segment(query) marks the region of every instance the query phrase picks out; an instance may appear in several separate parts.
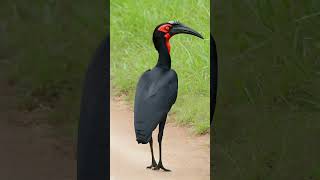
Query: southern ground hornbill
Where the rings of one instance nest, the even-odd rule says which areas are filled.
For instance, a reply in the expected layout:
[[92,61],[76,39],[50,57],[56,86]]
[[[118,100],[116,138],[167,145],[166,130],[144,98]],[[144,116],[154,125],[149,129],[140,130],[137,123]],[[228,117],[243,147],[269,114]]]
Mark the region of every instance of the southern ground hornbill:
[[[176,21],[171,21],[158,25],[155,29],[153,35],[153,42],[155,47],[159,54],[158,62],[154,68],[143,73],[139,80],[136,90],[134,106],[134,124],[137,142],[140,143],[145,144],[149,143],[151,151],[152,159],[151,165],[147,167],[156,170],[162,169],[165,171],[171,171],[163,167],[161,152],[161,144],[167,115],[175,101],[176,101],[178,88],[178,80],[176,72],[171,67],[170,47],[169,40],[174,35],[183,33],[193,35],[203,39],[203,37],[196,31]],[[158,164],[156,163],[153,152],[153,148],[152,131],[159,125],[158,141],[159,145],[159,153],[160,155]]]

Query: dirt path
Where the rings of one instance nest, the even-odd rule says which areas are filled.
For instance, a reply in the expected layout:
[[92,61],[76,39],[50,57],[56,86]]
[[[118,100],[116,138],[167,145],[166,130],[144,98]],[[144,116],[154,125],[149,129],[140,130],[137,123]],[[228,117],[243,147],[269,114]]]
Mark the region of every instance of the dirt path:
[[[7,80],[0,74],[0,179],[7,180],[74,180],[76,171],[76,162],[74,154],[73,143],[65,139],[57,138],[54,130],[45,122],[46,112],[40,110],[30,113],[25,113],[18,110],[18,100],[12,88],[8,86]],[[163,162],[166,167],[172,170],[172,172],[155,171],[144,168],[150,164],[150,151],[148,145],[138,145],[136,142],[133,127],[133,114],[123,102],[113,100],[111,103],[111,162],[111,180],[133,180],[137,179],[142,180],[177,180],[181,179],[198,180],[209,180],[209,135],[199,137],[193,136],[184,128],[176,127],[173,123],[167,122],[164,134],[163,147]],[[158,145],[156,139],[157,132],[153,134],[155,141],[154,146],[156,159],[158,159]]]
[[52,131],[50,126],[44,121],[45,113],[40,111],[29,113],[24,113],[18,110],[19,109],[17,105],[18,100],[12,88],[9,87],[7,82],[1,75],[0,80],[0,180],[75,180],[75,164],[73,146],[70,142],[59,139],[51,133]]
[[[172,170],[172,172],[155,171],[145,168],[151,164],[151,158],[149,145],[136,144],[133,126],[133,114],[123,102],[118,100],[111,100],[111,137],[110,135],[111,142],[111,180],[172,180],[186,180],[210,180],[210,156],[209,145],[210,143],[208,135],[202,136],[196,136],[192,135],[184,128],[178,127],[176,126],[168,120],[164,131],[163,148],[163,163],[165,167]],[[157,161],[159,156],[158,152],[157,133],[157,129],[153,135],[154,141],[155,157]]]

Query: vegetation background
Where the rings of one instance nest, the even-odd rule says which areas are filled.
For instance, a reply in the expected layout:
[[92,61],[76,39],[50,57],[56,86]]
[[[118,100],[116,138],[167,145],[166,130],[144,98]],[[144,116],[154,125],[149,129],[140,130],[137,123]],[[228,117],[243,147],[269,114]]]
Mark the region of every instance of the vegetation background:
[[210,70],[209,66],[210,54],[209,50],[210,20],[210,0],[197,0],[175,1],[166,0],[162,1],[154,1],[146,0],[136,1],[124,0],[122,1],[110,0],[111,20],[110,26],[111,48],[111,82],[116,94],[125,94],[130,103],[133,106],[136,85],[143,72],[154,67],[158,59],[158,54],[154,47],[152,40],[152,35],[155,27],[161,23],[167,22],[171,20],[177,20],[185,24],[199,32],[204,36],[204,40],[188,35],[177,35],[170,40],[171,46],[171,50],[172,68],[176,70],[179,80],[179,84],[178,97],[176,103],[169,114],[174,114],[174,119],[180,123],[192,126],[197,133],[206,133],[209,129],[209,109],[210,99],[209,74]]
[[213,179],[237,180],[241,179],[250,180],[295,180],[320,179],[320,93],[320,1],[314,0],[297,1],[283,0],[246,0],[228,1],[214,0],[212,5],[213,27],[213,32],[217,45],[219,60],[219,77],[217,106],[214,125],[211,134],[212,151],[211,163]]
[[48,0],[45,1],[35,0],[30,1],[18,0],[11,1],[5,0],[0,2],[0,66],[6,66],[7,71],[6,74],[9,84],[16,87],[21,106],[21,110],[29,112],[40,110],[47,111],[48,121],[53,124],[60,125],[58,129],[62,133],[66,133],[72,136],[76,134],[77,126],[77,122],[79,118],[79,105],[82,88],[82,83],[87,66],[92,57],[95,50],[106,34],[106,13],[106,8],[107,4],[100,1],[84,1],[82,0],[74,2],[70,1]]
[[[211,132],[213,142],[211,165],[213,169],[213,177],[217,179],[276,180],[288,179],[293,180],[320,179],[320,145],[319,141],[320,131],[320,61],[319,57],[320,43],[320,1],[316,0],[293,1],[287,0],[245,0],[229,1],[215,0],[213,4],[214,32],[219,55],[219,81],[218,102],[215,117],[214,127]],[[79,101],[85,69],[96,47],[105,35],[105,6],[99,1],[86,1],[80,0],[76,2],[52,0],[42,1],[5,0],[0,2],[0,65],[7,67],[8,84],[16,87],[17,93],[21,100],[21,109],[27,111],[35,111],[40,108],[48,111],[48,120],[55,124],[63,124],[58,130],[74,134],[79,112]],[[116,59],[116,54],[111,54],[113,59],[111,70],[118,68],[127,70],[119,72],[118,81],[113,71],[112,80],[121,93],[133,93],[132,88],[141,72],[153,66],[157,57],[150,38],[153,28],[160,22],[177,19],[199,31],[207,38],[203,41],[187,36],[179,36],[172,38],[172,62],[181,79],[179,97],[174,109],[177,121],[190,119],[191,115],[201,123],[190,122],[198,132],[205,132],[208,125],[198,117],[206,116],[208,99],[204,96],[208,93],[207,63],[209,38],[208,28],[209,22],[209,1],[186,1],[182,4],[175,1],[159,1],[156,7],[144,10],[142,4],[151,5],[150,1],[111,1],[113,20],[120,24],[111,29],[112,41],[119,40],[123,45],[110,50],[116,53],[127,46],[123,59]],[[123,34],[126,27],[133,33],[116,37],[115,34]],[[137,9],[128,8],[124,3],[129,3]],[[124,15],[129,13],[130,19],[121,19]],[[196,85],[192,89],[186,88],[191,83]],[[196,113],[191,111],[191,107],[199,109]],[[125,76],[130,83],[122,83]],[[186,92],[195,96],[184,96]],[[119,63],[125,61],[132,64]],[[127,73],[135,74],[130,77]],[[123,12],[118,11],[121,6]],[[183,108],[189,111],[182,112]],[[143,61],[138,63],[132,61]]]

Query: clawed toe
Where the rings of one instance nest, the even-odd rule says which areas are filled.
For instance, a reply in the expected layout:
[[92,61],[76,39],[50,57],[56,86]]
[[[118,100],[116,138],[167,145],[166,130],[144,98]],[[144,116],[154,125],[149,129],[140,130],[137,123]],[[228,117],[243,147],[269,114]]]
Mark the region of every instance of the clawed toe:
[[172,171],[163,167],[162,163],[160,163],[155,167],[154,166],[153,170],[160,170],[161,169],[167,172],[168,172]]
[[157,167],[157,163],[153,162],[155,163],[153,163],[149,166],[145,167],[148,169],[151,169],[155,167]]

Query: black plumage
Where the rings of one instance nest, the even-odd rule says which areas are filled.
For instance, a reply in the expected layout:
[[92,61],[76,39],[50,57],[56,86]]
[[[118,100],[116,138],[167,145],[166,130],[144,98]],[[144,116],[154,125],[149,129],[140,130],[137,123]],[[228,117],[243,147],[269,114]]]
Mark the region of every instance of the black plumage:
[[141,77],[138,83],[137,88],[135,100],[135,128],[138,142],[145,144],[149,142],[153,131],[160,122],[166,117],[172,106],[176,100],[178,88],[178,80],[177,75],[175,71],[170,69],[165,69],[158,67],[156,67],[151,70],[146,71]]
[[[146,168],[152,168],[156,170],[161,169],[168,171],[170,171],[162,166],[161,145],[167,115],[176,100],[178,91],[178,77],[176,72],[171,67],[170,46],[169,39],[174,35],[182,33],[194,35],[203,38],[199,33],[188,27],[176,21],[171,21],[158,25],[155,29],[153,35],[153,43],[159,54],[158,62],[154,68],[143,73],[139,80],[136,90],[134,109],[134,124],[137,142],[144,144],[149,143],[152,157],[152,164]],[[159,124],[159,132],[158,137],[160,156],[158,164],[155,161],[153,153],[153,147],[152,132]]]
[[81,107],[78,133],[77,156],[77,180],[105,180],[109,175],[109,147],[110,141],[108,136],[110,132],[109,123],[109,100],[110,102],[109,93],[109,69],[108,67],[110,58],[109,53],[110,45],[110,40],[109,37],[102,41],[91,62],[88,66],[84,82],[81,103]]
[[217,94],[218,80],[218,59],[216,45],[215,41],[212,35],[210,35],[210,123],[212,126],[213,122],[216,105]]

